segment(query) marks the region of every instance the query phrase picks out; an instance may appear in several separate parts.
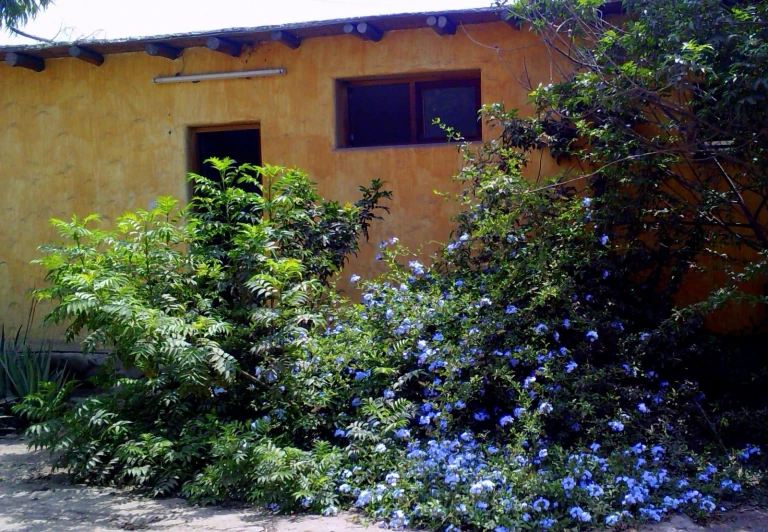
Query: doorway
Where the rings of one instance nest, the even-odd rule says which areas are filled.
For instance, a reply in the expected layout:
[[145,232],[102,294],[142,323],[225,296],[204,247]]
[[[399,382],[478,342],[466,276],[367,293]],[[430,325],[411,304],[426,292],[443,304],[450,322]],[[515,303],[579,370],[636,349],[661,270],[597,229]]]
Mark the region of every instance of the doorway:
[[[221,158],[228,157],[234,160],[238,165],[245,164],[262,165],[261,154],[260,131],[258,125],[250,124],[243,125],[231,125],[191,128],[191,171],[215,181],[221,180],[218,171],[203,162],[212,157]],[[242,187],[250,192],[259,192],[254,185]]]

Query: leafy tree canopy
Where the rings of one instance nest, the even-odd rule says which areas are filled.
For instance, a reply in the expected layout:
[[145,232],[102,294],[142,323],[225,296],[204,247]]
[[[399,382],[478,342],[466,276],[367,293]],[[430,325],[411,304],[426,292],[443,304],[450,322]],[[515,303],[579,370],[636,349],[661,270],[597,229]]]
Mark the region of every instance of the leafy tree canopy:
[[509,120],[505,134],[519,147],[533,139],[560,160],[564,170],[561,180],[581,185],[605,206],[597,223],[609,235],[628,243],[627,258],[645,255],[649,276],[665,276],[671,266],[674,291],[684,272],[699,265],[704,252],[739,261],[765,253],[768,248],[768,150],[768,1],[726,2],[715,0],[680,2],[673,0],[625,0],[621,16],[604,16],[601,0],[537,0],[509,5],[510,14],[542,37],[552,54],[552,65],[558,76],[548,85],[528,83],[537,113],[533,119]]
[[0,0],[0,28],[11,28],[25,24],[43,10],[53,3],[51,0]]

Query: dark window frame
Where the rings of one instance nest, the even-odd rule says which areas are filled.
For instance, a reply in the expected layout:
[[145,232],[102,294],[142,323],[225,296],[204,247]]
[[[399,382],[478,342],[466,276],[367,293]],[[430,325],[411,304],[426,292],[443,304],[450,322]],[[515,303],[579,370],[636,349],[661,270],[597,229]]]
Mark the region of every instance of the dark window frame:
[[[464,87],[475,87],[475,108],[479,111],[481,107],[481,73],[478,69],[470,71],[457,71],[384,76],[336,80],[336,148],[341,149],[372,149],[402,146],[429,145],[449,142],[446,136],[434,137],[428,136],[421,130],[424,123],[422,90],[426,89]],[[350,88],[365,86],[396,84],[409,84],[409,100],[410,142],[403,144],[374,144],[362,146],[354,146],[350,139],[350,125],[348,96]],[[481,141],[483,136],[482,124],[478,121],[477,134],[464,136],[464,141]]]

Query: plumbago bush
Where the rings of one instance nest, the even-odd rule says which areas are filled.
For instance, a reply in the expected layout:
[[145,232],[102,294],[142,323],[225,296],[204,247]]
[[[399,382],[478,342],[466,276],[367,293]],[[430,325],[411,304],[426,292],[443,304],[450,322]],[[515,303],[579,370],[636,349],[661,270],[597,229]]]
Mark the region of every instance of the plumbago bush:
[[390,264],[389,275],[370,283],[353,276],[363,291],[362,305],[343,305],[332,314],[325,334],[307,344],[307,358],[281,379],[299,418],[279,407],[267,414],[344,445],[351,462],[336,474],[340,498],[374,515],[386,527],[422,526],[443,530],[540,530],[622,526],[635,520],[659,520],[671,512],[707,515],[757,480],[743,465],[761,452],[753,445],[734,455],[710,444],[718,439],[707,421],[707,409],[694,383],[685,380],[683,361],[706,346],[698,312],[679,313],[647,287],[635,286],[610,258],[620,246],[595,229],[593,219],[601,203],[563,187],[535,184],[521,176],[523,155],[492,147],[470,157],[461,178],[468,185],[455,237],[430,269],[418,261],[397,262],[405,253],[395,239],[382,243],[382,259]]

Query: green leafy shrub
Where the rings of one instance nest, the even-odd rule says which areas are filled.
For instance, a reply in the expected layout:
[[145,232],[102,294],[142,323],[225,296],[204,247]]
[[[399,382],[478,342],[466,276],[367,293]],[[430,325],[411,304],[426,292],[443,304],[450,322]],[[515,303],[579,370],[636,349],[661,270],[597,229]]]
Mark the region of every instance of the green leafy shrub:
[[[111,232],[90,227],[97,217],[54,222],[64,244],[42,248],[45,256],[37,262],[46,268],[50,286],[37,292],[37,296],[55,302],[47,321],[67,324],[67,340],[80,339],[86,351],[102,346],[111,349],[99,383],[109,393],[86,399],[68,409],[64,395],[47,389],[17,410],[42,422],[31,430],[35,444],[61,451],[60,466],[69,467],[78,480],[137,485],[161,494],[181,491],[206,502],[234,497],[256,502],[279,500],[285,506],[325,482],[323,472],[337,460],[335,453],[318,443],[305,451],[290,446],[292,440],[253,433],[249,427],[266,405],[280,401],[281,391],[269,385],[274,374],[293,361],[311,329],[321,320],[322,288],[356,248],[388,194],[376,180],[371,188],[361,188],[362,198],[355,206],[321,200],[304,172],[276,167],[234,166],[231,160],[211,160],[222,176],[218,181],[192,175],[197,196],[189,207],[179,210],[173,198],[160,198],[155,209],[122,215]],[[243,459],[265,464],[260,469],[238,479],[226,477],[237,472]],[[140,369],[142,378],[126,378],[116,371],[121,368]],[[251,435],[233,449],[228,442],[244,433]],[[258,192],[247,192],[241,185],[250,185]]]

